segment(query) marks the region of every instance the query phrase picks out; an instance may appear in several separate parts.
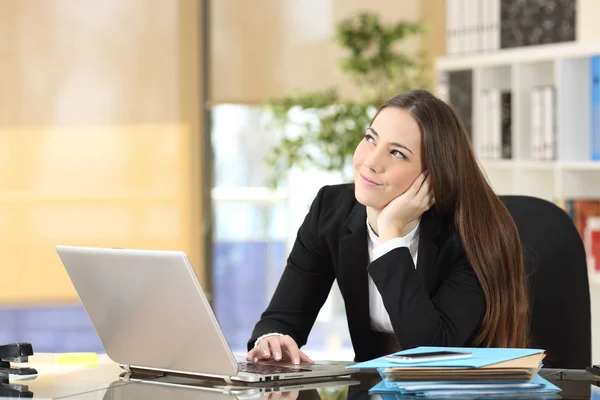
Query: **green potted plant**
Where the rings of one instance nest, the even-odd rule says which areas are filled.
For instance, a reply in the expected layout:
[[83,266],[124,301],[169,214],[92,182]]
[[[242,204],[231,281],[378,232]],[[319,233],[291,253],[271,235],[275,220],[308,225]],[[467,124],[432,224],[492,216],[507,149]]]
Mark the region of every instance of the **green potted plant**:
[[[390,25],[383,25],[376,14],[365,12],[342,21],[337,26],[336,42],[348,53],[338,64],[343,73],[347,74],[360,93],[359,100],[342,99],[335,88],[309,93],[297,91],[285,97],[268,100],[263,106],[272,112],[274,124],[280,129],[296,124],[298,134],[291,137],[285,135],[275,147],[267,160],[273,171],[273,183],[276,187],[292,167],[313,167],[322,170],[340,172],[343,181],[351,181],[350,164],[355,147],[362,138],[366,129],[378,106],[390,97],[398,93],[418,88],[429,89],[432,82],[427,72],[425,52],[420,51],[409,53],[398,50],[397,44],[409,38],[425,34],[422,22],[399,21]],[[309,112],[310,119],[298,121],[291,116],[297,111]]]

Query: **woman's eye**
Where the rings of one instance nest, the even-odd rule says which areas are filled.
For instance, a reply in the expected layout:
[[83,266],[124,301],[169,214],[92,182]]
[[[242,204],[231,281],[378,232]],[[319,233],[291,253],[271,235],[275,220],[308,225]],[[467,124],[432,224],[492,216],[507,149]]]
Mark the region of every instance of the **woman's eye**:
[[406,159],[406,156],[401,152],[397,150],[394,150],[390,153],[394,156],[402,159]]
[[370,143],[374,143],[375,141],[373,137],[374,136],[372,136],[368,134],[365,135],[365,140]]

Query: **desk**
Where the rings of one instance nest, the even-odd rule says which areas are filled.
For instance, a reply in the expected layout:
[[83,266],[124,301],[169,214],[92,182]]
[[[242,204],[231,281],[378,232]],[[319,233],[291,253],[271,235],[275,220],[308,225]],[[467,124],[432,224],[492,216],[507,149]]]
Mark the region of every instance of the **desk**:
[[[56,399],[61,398],[91,400],[151,399],[220,400],[256,399],[261,400],[369,400],[368,389],[380,380],[379,375],[372,373],[355,373],[349,378],[334,378],[317,383],[318,388],[301,389],[274,395],[267,393],[262,393],[254,387],[227,388],[235,393],[226,394],[222,392],[223,387],[204,381],[181,378],[145,375],[129,375],[116,364],[101,360],[98,364],[90,366],[81,366],[42,374],[31,380],[11,381],[16,386],[21,385],[22,392],[4,390],[4,394],[17,398]],[[582,399],[589,400],[591,385],[600,386],[600,380],[587,372],[579,370],[568,370],[546,369],[540,373],[564,390],[559,395],[565,399]],[[40,371],[44,370],[48,371],[47,365],[41,365]],[[30,363],[32,367],[38,367],[34,359]],[[349,382],[355,385],[348,386]]]

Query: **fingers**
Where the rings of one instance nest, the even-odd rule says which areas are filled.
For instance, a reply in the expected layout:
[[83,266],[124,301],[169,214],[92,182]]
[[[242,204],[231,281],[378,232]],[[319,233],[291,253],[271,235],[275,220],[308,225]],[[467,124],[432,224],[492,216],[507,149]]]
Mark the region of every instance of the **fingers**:
[[261,393],[260,398],[260,400],[276,400],[281,399],[281,393],[279,392],[274,391],[272,392],[265,392]]
[[431,185],[431,180],[429,172],[425,171],[419,176],[421,177],[422,175],[421,183],[417,191],[417,194],[426,194],[429,192]]
[[250,361],[256,358],[257,358],[257,350],[258,349],[254,348],[248,352],[246,358],[247,361]]
[[281,341],[282,345],[287,351],[293,364],[299,364],[300,362],[300,351],[294,339],[287,335],[281,337]]
[[272,355],[270,349],[270,339],[273,337],[266,337],[259,342],[257,346],[259,349],[259,354],[257,358],[260,359],[267,359],[271,358]]
[[272,391],[270,395],[270,400],[281,400],[282,398],[282,393],[278,391]]
[[277,361],[281,360],[282,356],[282,352],[280,340],[280,336],[274,336],[272,337],[268,337],[266,338],[269,342],[270,347],[272,355],[272,358]]
[[420,185],[414,195],[414,199],[416,200],[416,204],[425,210],[430,208],[431,206],[430,202],[433,197],[433,191],[431,183],[431,178],[430,173],[424,170],[415,182],[416,185],[420,181]]
[[246,360],[250,361],[254,359],[261,359],[265,356],[262,353],[262,349],[257,346],[248,352],[246,359]]
[[267,392],[269,393],[263,392],[260,396],[260,400],[295,400],[297,399],[299,395],[299,391],[294,391],[284,392],[275,391],[271,392]]
[[427,177],[428,173],[424,170],[415,180],[409,189],[412,193],[416,195],[420,190]]
[[254,359],[263,360],[272,359],[278,361],[282,360],[284,355],[288,355],[293,364],[299,364],[300,362],[313,363],[315,362],[311,359],[299,349],[293,338],[287,335],[283,336],[275,335],[262,338],[257,344],[255,348],[248,352],[246,359],[249,361]]
[[260,340],[257,344],[254,349],[249,352],[246,358],[248,360],[257,359],[262,360],[271,358],[271,347],[268,339],[274,338],[274,336],[270,337],[266,337]]
[[431,178],[428,172],[422,173],[427,177],[423,181],[421,186],[415,196],[415,201],[416,199],[418,205],[423,209],[423,211],[427,210],[432,207],[435,202],[434,198],[433,189],[431,186]]
[[304,362],[314,364],[314,361],[307,356],[302,350],[299,350],[300,358],[300,362]]

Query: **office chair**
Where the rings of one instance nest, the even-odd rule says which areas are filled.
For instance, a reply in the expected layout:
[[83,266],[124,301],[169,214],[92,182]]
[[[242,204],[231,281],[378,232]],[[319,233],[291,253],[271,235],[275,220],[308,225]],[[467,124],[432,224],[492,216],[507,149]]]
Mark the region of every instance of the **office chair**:
[[531,347],[546,349],[545,368],[576,368],[581,369],[591,365],[591,321],[589,285],[585,249],[580,236],[569,216],[555,204],[535,197],[506,195],[500,197],[515,221],[522,243],[527,274],[528,272],[531,323],[530,327]]

